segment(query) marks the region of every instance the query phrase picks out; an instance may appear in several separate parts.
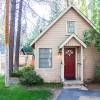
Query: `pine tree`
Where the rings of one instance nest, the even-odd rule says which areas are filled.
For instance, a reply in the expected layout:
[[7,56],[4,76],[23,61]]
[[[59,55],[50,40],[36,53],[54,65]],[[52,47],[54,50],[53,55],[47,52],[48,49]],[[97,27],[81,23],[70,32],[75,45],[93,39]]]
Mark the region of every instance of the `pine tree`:
[[13,60],[14,46],[14,38],[15,28],[15,24],[16,10],[16,0],[11,0],[11,13],[10,24],[10,28],[9,41],[9,67],[10,67],[9,69],[10,75],[13,71]]
[[88,16],[88,9],[86,0],[81,0],[80,3],[80,9],[84,15]]
[[97,0],[97,7],[96,5],[97,9],[97,22],[96,20],[97,24],[96,22],[97,25],[96,26],[100,33],[100,0]]
[[19,8],[18,19],[18,25],[17,32],[16,43],[15,56],[15,69],[17,69],[18,71],[19,63],[19,54],[20,42],[21,28],[21,24],[22,14],[23,0],[20,0],[19,4]]

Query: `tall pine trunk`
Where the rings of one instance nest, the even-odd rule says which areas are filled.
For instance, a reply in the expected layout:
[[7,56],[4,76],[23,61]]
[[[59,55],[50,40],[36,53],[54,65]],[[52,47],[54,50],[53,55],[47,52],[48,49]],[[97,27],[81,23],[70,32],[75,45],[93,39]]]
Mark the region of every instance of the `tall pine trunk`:
[[20,0],[19,5],[19,10],[18,19],[18,23],[17,32],[16,43],[15,56],[15,69],[18,69],[19,65],[19,54],[20,42],[21,28],[21,24],[22,12],[23,0]]
[[16,10],[16,0],[11,0],[11,11],[10,24],[10,29],[9,42],[9,70],[10,76],[13,71],[13,60],[14,46],[14,38],[15,28],[15,24]]
[[6,51],[5,49],[6,53],[5,51],[6,55],[6,59],[4,60],[6,60],[5,65],[5,86],[8,87],[9,87],[10,83],[9,70],[9,60],[8,55],[9,51],[8,53],[9,49],[8,39],[9,31],[9,14],[10,4],[10,0],[6,0],[6,9],[5,22],[5,47]]

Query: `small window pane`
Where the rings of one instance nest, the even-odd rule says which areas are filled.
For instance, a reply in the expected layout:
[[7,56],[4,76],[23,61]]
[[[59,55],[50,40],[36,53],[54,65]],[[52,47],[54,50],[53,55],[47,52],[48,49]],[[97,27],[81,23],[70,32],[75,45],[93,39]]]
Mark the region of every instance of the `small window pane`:
[[40,56],[40,58],[48,58],[48,56],[50,55],[46,54],[41,53]]
[[40,63],[46,63],[47,62],[48,64],[48,59],[41,59],[40,57]]
[[52,65],[52,49],[46,48],[40,48],[39,51],[39,67],[42,68],[50,68]]
[[67,24],[67,29],[68,33],[75,33],[75,22],[73,21],[68,21]]

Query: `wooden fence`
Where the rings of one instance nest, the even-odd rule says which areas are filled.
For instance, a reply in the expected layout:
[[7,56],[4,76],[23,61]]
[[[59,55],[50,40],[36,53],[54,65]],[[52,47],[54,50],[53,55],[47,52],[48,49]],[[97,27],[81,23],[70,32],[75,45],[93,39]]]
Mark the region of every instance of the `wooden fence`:
[[[19,64],[21,65],[25,65],[26,64],[34,66],[34,57],[31,55],[20,55],[19,58]],[[6,57],[5,59],[5,54],[0,54],[0,74],[4,74],[5,66],[5,61]]]

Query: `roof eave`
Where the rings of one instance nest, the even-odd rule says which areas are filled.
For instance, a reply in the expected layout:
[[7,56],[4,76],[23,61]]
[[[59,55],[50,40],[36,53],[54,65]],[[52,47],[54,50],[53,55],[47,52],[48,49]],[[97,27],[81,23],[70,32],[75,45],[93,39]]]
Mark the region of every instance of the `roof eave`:
[[77,35],[73,33],[70,37],[69,35],[69,39],[68,37],[59,47],[59,49],[63,48],[65,44],[67,44],[73,37],[85,48],[87,48],[87,46]]

